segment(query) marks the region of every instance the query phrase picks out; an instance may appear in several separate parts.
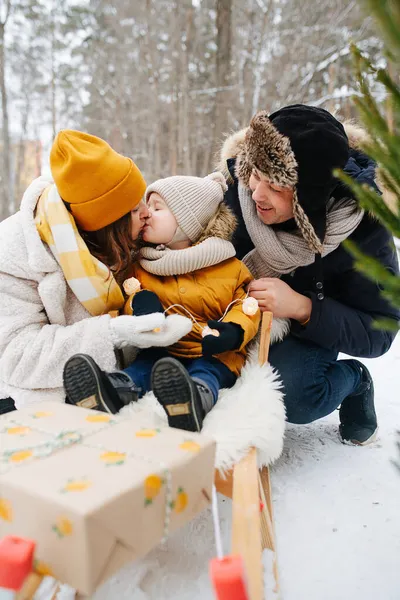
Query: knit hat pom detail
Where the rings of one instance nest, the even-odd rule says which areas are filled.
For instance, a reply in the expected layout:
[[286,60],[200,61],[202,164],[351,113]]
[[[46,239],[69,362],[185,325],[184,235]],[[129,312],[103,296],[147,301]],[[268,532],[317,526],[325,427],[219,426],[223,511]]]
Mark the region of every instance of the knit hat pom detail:
[[222,172],[218,171],[216,171],[207,175],[205,179],[209,179],[217,183],[221,186],[223,194],[227,191],[228,188],[227,183],[225,177]]

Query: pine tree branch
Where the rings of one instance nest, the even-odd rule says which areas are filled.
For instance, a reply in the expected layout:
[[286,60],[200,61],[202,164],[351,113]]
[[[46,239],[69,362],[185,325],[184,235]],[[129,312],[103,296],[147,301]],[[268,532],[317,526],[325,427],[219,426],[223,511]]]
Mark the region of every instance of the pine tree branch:
[[385,227],[391,230],[396,237],[400,237],[400,220],[386,205],[383,201],[381,196],[369,186],[365,184],[361,185],[356,182],[349,176],[345,173],[341,171],[335,171],[334,175],[339,178],[353,191],[361,205],[364,209],[369,210],[375,214]]
[[[400,125],[400,89],[388,70],[375,68],[356,46],[351,47],[356,73],[356,77],[361,94],[353,99],[368,134],[368,139],[361,143],[362,149],[378,164],[381,183],[395,196],[395,206],[388,206],[383,198],[374,189],[367,185],[360,185],[345,173],[339,171],[337,175],[352,190],[361,207],[373,213],[386,228],[396,237],[400,237],[400,138],[396,132],[396,125]],[[355,268],[365,276],[379,285],[382,291],[382,296],[395,307],[400,308],[400,275],[391,272],[376,258],[366,255],[352,240],[346,240],[343,245],[355,259]],[[400,1],[380,0],[364,0],[380,25],[386,39],[386,50],[388,55],[390,50],[400,58]],[[371,93],[369,84],[370,78],[384,86],[391,103],[392,116],[389,123]],[[395,319],[381,318],[374,323],[374,327],[398,331],[400,324]]]
[[389,49],[399,56],[400,50],[400,12],[398,4],[396,8],[396,3],[391,0],[364,0],[371,14],[373,14],[378,24],[381,31],[386,39]]

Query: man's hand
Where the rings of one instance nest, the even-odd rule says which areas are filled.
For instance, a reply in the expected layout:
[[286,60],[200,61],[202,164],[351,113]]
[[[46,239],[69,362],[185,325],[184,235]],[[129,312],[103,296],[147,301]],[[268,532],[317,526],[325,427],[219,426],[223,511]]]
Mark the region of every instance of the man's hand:
[[251,282],[249,286],[249,295],[257,300],[261,311],[271,311],[276,318],[290,318],[298,321],[301,323],[305,322],[310,318],[312,307],[312,303],[309,298],[296,292],[287,284],[278,278],[263,278]]

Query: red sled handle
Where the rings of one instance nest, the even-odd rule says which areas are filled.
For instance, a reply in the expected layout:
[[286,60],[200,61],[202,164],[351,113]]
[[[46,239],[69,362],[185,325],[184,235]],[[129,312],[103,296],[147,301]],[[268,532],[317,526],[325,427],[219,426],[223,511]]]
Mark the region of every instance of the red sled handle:
[[25,581],[33,569],[34,552],[36,545],[34,541],[28,539],[9,535],[0,540],[0,587],[16,591],[21,589]]
[[221,559],[216,558],[211,560],[209,569],[210,573],[210,578],[214,589],[216,600],[249,600],[246,580],[244,563],[241,556],[227,556]]

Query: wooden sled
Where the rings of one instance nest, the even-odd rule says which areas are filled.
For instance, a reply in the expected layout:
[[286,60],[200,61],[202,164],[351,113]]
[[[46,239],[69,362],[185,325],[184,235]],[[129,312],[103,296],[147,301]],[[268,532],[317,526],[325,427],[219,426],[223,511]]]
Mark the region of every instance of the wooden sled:
[[[269,468],[265,467],[259,470],[257,463],[257,450],[253,447],[243,459],[234,466],[232,470],[223,477],[219,471],[215,471],[215,485],[218,492],[232,499],[232,542],[230,563],[238,568],[230,571],[229,576],[233,582],[236,592],[232,594],[225,586],[225,593],[216,595],[218,599],[237,600],[271,600],[265,597],[262,553],[265,548],[273,552],[274,597],[278,597],[279,591],[271,485]],[[34,562],[33,558],[35,546],[34,542],[12,536],[0,540],[0,585],[6,585],[7,591],[0,587],[0,600],[4,597],[20,600],[31,600],[38,589],[46,572],[41,569],[41,565]],[[259,363],[264,364],[268,359],[272,313],[264,312],[262,318]],[[54,590],[49,595],[50,600],[55,600],[59,587],[55,580]],[[10,594],[10,590],[14,590],[14,594]],[[226,572],[223,576],[226,581]],[[82,598],[78,593],[77,598]]]
[[[267,548],[274,553],[273,566],[273,573],[275,585],[275,593],[279,595],[279,585],[277,565],[272,496],[269,467],[265,467],[259,470],[257,464],[257,451],[254,447],[248,453],[224,478],[217,470],[215,476],[215,484],[218,492],[232,499],[232,543],[231,554],[241,556],[243,560],[247,585],[248,600],[264,600],[264,577],[262,559],[262,551]],[[268,359],[272,318],[272,312],[264,312],[262,317],[260,346],[259,353],[259,362],[262,366]]]

